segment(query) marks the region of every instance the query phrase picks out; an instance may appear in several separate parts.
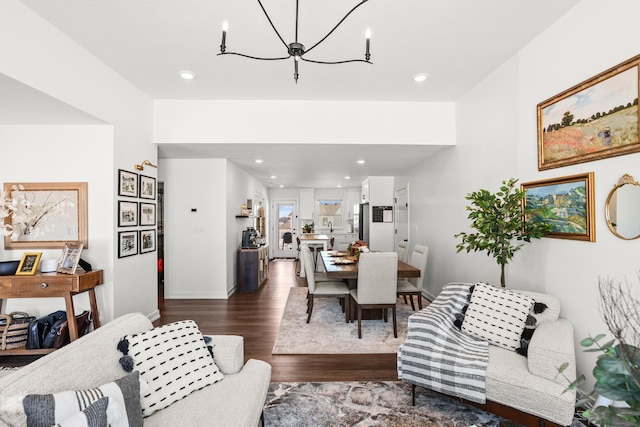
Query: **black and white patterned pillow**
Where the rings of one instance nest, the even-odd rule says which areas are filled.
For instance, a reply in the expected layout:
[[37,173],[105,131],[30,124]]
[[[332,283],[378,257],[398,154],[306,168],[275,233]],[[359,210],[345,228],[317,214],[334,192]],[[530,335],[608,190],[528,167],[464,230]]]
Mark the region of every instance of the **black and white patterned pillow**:
[[478,282],[474,288],[462,325],[462,330],[472,335],[485,340],[495,345],[514,351],[520,347],[520,340],[528,314],[534,302],[531,298],[514,292]]
[[523,331],[521,337],[520,343],[520,347],[516,349],[516,352],[521,355],[527,357],[528,355],[528,348],[536,328],[539,323],[538,320],[538,315],[542,314],[547,308],[546,304],[534,301],[534,303],[530,310],[530,312],[527,317]]
[[157,411],[165,408],[193,392],[223,379],[223,375],[216,365],[202,335],[194,321],[186,320],[158,327],[142,333],[124,336],[117,346],[124,355],[119,361],[126,371],[139,371],[141,387],[141,403],[143,416],[147,417]]
[[[70,425],[72,421],[86,419],[87,415],[73,418],[82,411],[88,410],[88,414],[92,414],[98,419],[102,418],[98,409],[102,407],[102,403],[107,403],[104,410],[108,417],[109,424],[113,427],[143,427],[143,420],[140,402],[139,374],[135,372],[114,381],[92,389],[72,391],[64,391],[53,394],[30,394],[14,401],[21,401],[23,413],[18,414],[20,421],[24,415],[24,424],[28,427],[49,427],[57,424]],[[99,400],[106,397],[110,398],[96,406],[90,407]]]

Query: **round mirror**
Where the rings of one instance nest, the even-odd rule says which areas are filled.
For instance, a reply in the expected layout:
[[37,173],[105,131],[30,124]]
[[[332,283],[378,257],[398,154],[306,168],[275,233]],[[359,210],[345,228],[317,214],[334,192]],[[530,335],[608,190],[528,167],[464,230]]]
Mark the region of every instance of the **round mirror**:
[[632,176],[625,174],[614,187],[609,194],[605,206],[605,213],[607,224],[612,233],[623,239],[630,240],[640,237],[640,183],[635,181]]

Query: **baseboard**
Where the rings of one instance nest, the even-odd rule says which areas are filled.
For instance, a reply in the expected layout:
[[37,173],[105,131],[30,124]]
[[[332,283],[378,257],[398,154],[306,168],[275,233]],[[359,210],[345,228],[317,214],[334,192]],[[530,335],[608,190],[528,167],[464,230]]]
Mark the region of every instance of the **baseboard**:
[[153,322],[161,318],[160,312],[157,308],[156,310],[149,314],[147,316],[151,322]]
[[423,289],[422,294],[422,296],[430,302],[434,301],[436,297],[436,296],[430,294],[430,293]]
[[165,288],[165,299],[228,299],[227,291],[223,293],[219,292],[166,292]]

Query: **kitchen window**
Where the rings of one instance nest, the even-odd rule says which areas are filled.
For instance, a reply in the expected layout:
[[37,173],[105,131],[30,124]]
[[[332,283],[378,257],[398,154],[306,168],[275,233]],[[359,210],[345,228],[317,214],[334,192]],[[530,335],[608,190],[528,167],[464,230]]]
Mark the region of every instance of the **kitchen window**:
[[343,204],[342,200],[318,200],[318,223],[320,227],[337,229],[338,228],[343,228],[343,219],[342,210]]

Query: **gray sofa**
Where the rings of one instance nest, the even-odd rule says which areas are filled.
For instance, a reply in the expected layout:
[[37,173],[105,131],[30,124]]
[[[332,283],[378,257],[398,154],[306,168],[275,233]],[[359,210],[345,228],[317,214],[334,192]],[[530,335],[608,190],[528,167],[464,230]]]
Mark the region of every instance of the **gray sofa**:
[[[259,424],[271,376],[271,367],[267,362],[251,359],[244,363],[243,337],[237,336],[219,336],[212,336],[215,363],[225,376],[222,381],[199,390],[144,419],[145,426],[190,426],[207,425],[214,426],[255,427]],[[124,335],[137,333],[153,328],[151,322],[141,313],[133,313],[118,318],[64,347],[39,359],[15,372],[0,378],[0,397],[31,393],[53,393],[62,391],[92,388],[126,375],[118,361],[122,354],[117,349],[118,342]],[[13,426],[11,420],[0,420],[0,425]]]
[[[571,425],[573,418],[576,394],[575,390],[565,391],[569,381],[575,379],[575,356],[573,326],[568,320],[559,317],[561,307],[558,299],[550,295],[524,291],[513,290],[514,292],[523,294],[548,307],[540,319],[528,347],[528,358],[515,352],[488,343],[488,363],[486,367],[485,385],[487,402],[495,402],[535,416],[538,420],[536,425],[544,425],[545,420],[562,425]],[[436,361],[437,366],[441,361],[440,354],[431,351],[431,345],[425,345],[425,340],[435,336],[439,337],[452,336],[460,337],[460,332],[454,330],[454,321],[462,306],[460,301],[466,301],[466,294],[461,295],[459,289],[473,284],[467,283],[451,283],[444,286],[442,295],[449,293],[450,297],[445,304],[439,302],[443,299],[437,299],[430,305],[415,315],[419,317],[421,312],[438,322],[420,321],[424,325],[417,325],[427,331],[427,335],[411,339],[411,316],[409,323],[409,338],[399,350],[399,356],[412,350]],[[424,362],[399,357],[399,378],[415,385],[431,388],[447,394],[446,386],[440,387],[438,379],[421,371],[425,366],[430,370],[433,362],[428,361]],[[564,362],[569,364],[563,376],[558,373],[558,369]],[[421,383],[421,378],[432,378],[431,387]],[[422,350],[413,350],[418,346]]]

